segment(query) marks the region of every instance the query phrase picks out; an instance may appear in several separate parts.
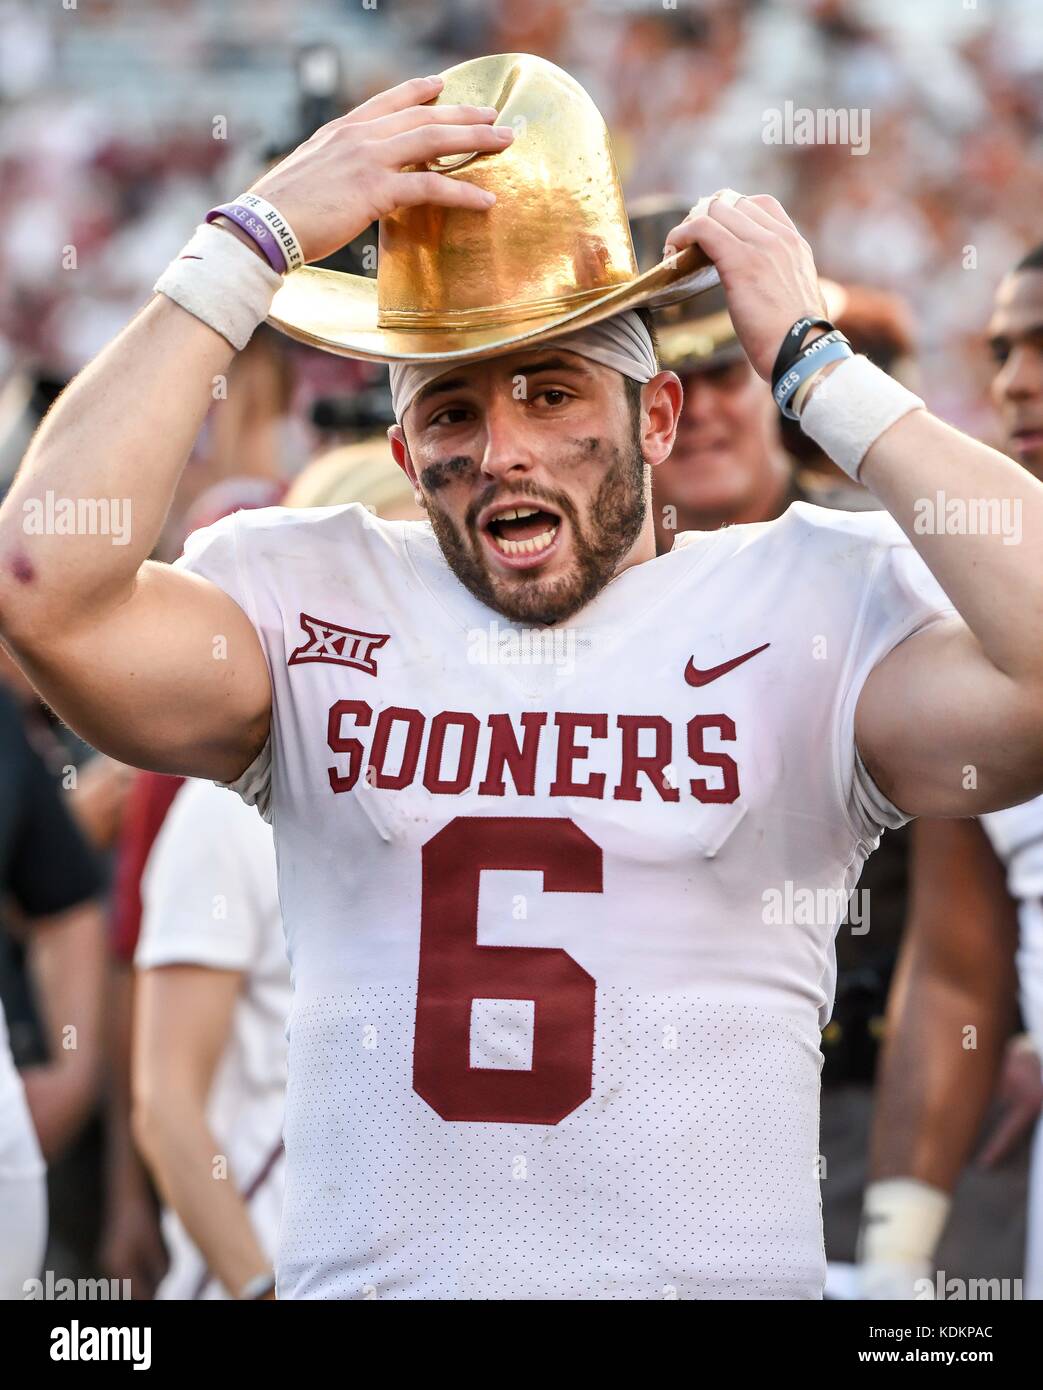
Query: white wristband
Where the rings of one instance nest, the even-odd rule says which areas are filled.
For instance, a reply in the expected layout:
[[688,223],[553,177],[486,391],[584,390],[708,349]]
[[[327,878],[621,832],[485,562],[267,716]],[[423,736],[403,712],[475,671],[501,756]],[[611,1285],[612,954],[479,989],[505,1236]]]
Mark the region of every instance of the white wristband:
[[253,1276],[241,1289],[237,1296],[239,1301],[257,1301],[264,1298],[276,1289],[276,1278],[274,1273],[268,1272]]
[[800,415],[800,428],[853,480],[858,481],[858,470],[868,450],[893,423],[912,410],[924,408],[924,401],[877,367],[866,356],[856,356],[846,360],[817,382]]
[[284,279],[235,235],[215,225],[199,224],[192,237],[155,283],[153,291],[162,293],[223,336],[237,350],[244,348],[258,324],[267,318],[273,297]]
[[912,1264],[931,1260],[948,1216],[951,1200],[947,1192],[912,1178],[895,1178],[870,1183],[865,1190],[858,1253],[860,1264]]

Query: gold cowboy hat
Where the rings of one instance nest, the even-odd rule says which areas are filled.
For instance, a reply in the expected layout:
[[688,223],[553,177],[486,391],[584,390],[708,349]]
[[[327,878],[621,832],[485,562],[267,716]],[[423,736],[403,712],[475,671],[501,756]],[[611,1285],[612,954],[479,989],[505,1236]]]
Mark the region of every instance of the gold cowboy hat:
[[429,205],[400,210],[379,223],[379,257],[376,279],[309,266],[288,274],[273,301],[268,322],[298,340],[336,354],[384,362],[438,362],[499,355],[633,308],[676,302],[718,283],[717,272],[697,247],[639,272],[605,121],[586,92],[570,75],[548,61],[526,53],[483,57],[449,68],[435,104],[465,103],[497,107],[497,123],[513,125],[516,139],[502,152],[442,156],[428,167],[495,192],[498,200],[488,212]]
[[[660,360],[663,367],[681,374],[689,374],[725,365],[745,357],[728,311],[723,287],[718,284],[694,302],[673,304],[653,313]],[[639,268],[643,270],[657,263],[667,234],[688,216],[689,207],[669,195],[650,195],[634,201],[630,209],[631,232]],[[820,286],[827,305],[826,316],[835,323],[842,313],[847,300],[847,293],[839,283],[820,277]]]

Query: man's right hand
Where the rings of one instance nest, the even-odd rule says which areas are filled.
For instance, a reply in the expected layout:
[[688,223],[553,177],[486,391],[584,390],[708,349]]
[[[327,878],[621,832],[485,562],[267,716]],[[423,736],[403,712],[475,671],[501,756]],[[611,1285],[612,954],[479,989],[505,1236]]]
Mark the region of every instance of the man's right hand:
[[344,116],[327,123],[247,190],[272,203],[293,228],[307,262],[321,260],[352,240],[374,221],[400,208],[426,204],[486,210],[496,197],[470,183],[420,167],[444,155],[500,151],[510,145],[514,134],[511,126],[495,127],[496,108],[461,105],[430,106],[444,84],[440,76],[410,80],[377,95]]

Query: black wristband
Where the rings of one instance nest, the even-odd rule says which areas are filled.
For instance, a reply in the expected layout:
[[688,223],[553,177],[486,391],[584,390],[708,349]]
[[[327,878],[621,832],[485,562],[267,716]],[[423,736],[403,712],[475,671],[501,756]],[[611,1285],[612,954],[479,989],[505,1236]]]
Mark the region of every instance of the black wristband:
[[774,392],[779,382],[800,355],[807,335],[813,328],[821,327],[831,332],[835,327],[830,321],[820,318],[807,316],[797,320],[785,336],[776,358],[771,377],[771,385]]
[[820,355],[822,365],[854,355],[847,337],[841,330],[834,328],[823,334],[801,349],[798,356],[780,379],[773,391],[775,402],[785,417],[795,421],[799,419],[791,404],[802,384],[818,371]]

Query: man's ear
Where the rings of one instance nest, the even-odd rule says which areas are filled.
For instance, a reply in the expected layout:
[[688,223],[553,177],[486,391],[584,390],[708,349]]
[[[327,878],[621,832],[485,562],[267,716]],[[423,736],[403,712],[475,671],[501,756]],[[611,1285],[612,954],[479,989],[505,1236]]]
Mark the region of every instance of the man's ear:
[[420,488],[417,475],[411,458],[403,429],[400,424],[396,423],[388,428],[387,435],[394,460],[403,471],[408,479],[413,489],[416,504],[421,507],[426,507],[426,503]]
[[672,450],[683,403],[683,388],[677,375],[670,371],[661,371],[642,387],[642,426],[641,445],[644,461],[653,467],[668,458]]

